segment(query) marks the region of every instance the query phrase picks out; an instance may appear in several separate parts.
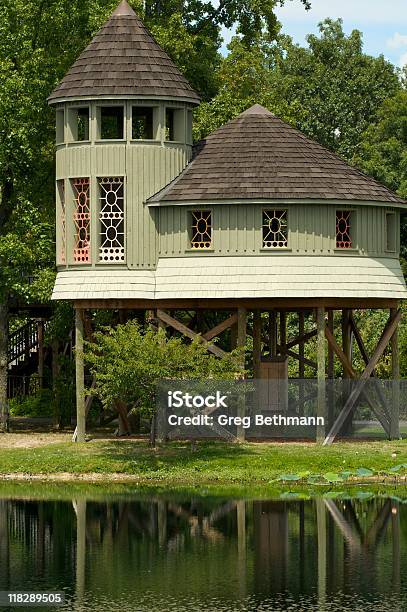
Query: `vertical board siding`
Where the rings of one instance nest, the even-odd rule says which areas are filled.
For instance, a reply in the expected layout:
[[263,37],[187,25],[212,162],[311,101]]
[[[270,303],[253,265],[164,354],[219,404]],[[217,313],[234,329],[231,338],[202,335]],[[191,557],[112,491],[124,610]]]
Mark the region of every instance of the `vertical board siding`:
[[[273,204],[266,205],[252,204],[247,205],[215,204],[209,207],[213,210],[213,254],[221,255],[236,254],[240,255],[265,253],[262,249],[262,210],[269,208],[283,208],[283,205]],[[343,205],[286,205],[288,213],[288,252],[295,254],[342,254],[336,247],[336,210],[344,207]],[[189,249],[188,230],[190,206],[165,206],[160,208],[158,221],[160,236],[158,252],[159,256],[194,256]],[[384,218],[385,208],[378,206],[354,207],[354,248],[349,252],[375,256],[385,255],[385,231]],[[209,208],[204,203],[200,208]]]

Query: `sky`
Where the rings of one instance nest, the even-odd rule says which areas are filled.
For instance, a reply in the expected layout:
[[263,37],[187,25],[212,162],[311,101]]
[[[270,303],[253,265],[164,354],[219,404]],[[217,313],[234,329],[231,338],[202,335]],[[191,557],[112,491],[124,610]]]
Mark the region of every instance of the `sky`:
[[[299,0],[286,0],[285,6],[277,8],[277,15],[283,26],[283,33],[290,35],[298,44],[306,45],[305,36],[310,33],[318,33],[318,23],[328,17],[335,18],[342,17],[344,24],[344,29],[347,34],[354,29],[360,29],[364,36],[364,52],[376,56],[382,54],[394,64],[401,67],[407,64],[407,0],[310,0],[312,7],[310,11],[305,11],[304,7]],[[231,36],[231,31],[223,33],[226,45]]]

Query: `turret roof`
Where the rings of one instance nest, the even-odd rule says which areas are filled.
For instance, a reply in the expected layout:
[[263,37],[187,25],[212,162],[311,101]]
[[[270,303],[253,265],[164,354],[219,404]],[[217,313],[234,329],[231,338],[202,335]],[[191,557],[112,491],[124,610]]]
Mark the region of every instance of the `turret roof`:
[[105,96],[139,96],[169,98],[177,98],[199,104],[199,97],[168,55],[155,40],[127,2],[123,0],[52,93],[48,100],[52,104],[64,99]]
[[404,200],[372,178],[363,174],[336,155],[284,122],[262,106],[255,105],[218,129],[196,146],[194,159],[178,177],[156,195],[150,198],[149,202],[252,199],[285,199],[371,201],[405,204]]

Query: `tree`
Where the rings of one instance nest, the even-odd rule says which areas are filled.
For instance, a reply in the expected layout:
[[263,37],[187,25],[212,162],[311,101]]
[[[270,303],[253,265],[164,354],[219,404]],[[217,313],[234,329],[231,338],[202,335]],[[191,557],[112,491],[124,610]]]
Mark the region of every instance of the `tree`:
[[85,357],[90,364],[91,370],[96,382],[96,391],[105,408],[109,408],[118,401],[136,407],[147,417],[155,413],[157,384],[160,380],[169,379],[205,380],[209,379],[234,380],[240,369],[241,351],[237,350],[220,359],[209,353],[199,337],[187,344],[182,338],[173,337],[168,338],[162,329],[155,331],[151,326],[144,330],[134,319],[123,325],[96,332],[94,343],[87,343]]
[[348,37],[344,34],[341,20],[335,21],[328,19],[319,25],[320,36],[311,35],[307,37],[309,48],[304,48],[292,43],[291,39],[278,33],[272,39],[262,32],[248,47],[242,37],[234,39],[230,46],[230,54],[223,60],[220,70],[220,91],[210,105],[203,105],[197,112],[197,136],[203,137],[212,129],[219,126],[225,118],[224,110],[232,99],[229,119],[255,102],[262,104],[273,112],[325,146],[347,159],[351,160],[365,130],[376,118],[378,109],[385,99],[399,91],[401,87],[396,68],[382,57],[374,58],[363,53],[362,34],[355,29]]
[[356,165],[403,197],[407,197],[407,91],[403,90],[384,101],[377,113],[377,121],[367,128],[355,153],[353,160]]

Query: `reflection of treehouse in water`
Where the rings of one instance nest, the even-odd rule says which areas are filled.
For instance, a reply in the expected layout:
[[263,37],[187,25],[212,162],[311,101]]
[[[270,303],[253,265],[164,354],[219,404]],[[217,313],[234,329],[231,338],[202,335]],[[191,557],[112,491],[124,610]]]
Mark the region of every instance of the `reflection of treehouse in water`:
[[[392,543],[392,586],[395,594],[400,590],[400,530],[399,507],[397,501],[388,499],[376,499],[371,502],[369,511],[364,513],[368,518],[362,522],[357,508],[358,501],[343,500],[342,512],[333,500],[325,499],[324,504],[333,522],[343,537],[344,543],[344,584],[345,588],[351,585],[361,587],[362,585],[355,585],[355,575],[349,573],[348,569],[357,565],[363,567],[363,572],[358,574],[360,581],[366,585],[367,589],[377,581],[377,573],[376,553],[380,542],[385,538],[391,523]],[[334,540],[329,542],[329,556],[336,559]]]

